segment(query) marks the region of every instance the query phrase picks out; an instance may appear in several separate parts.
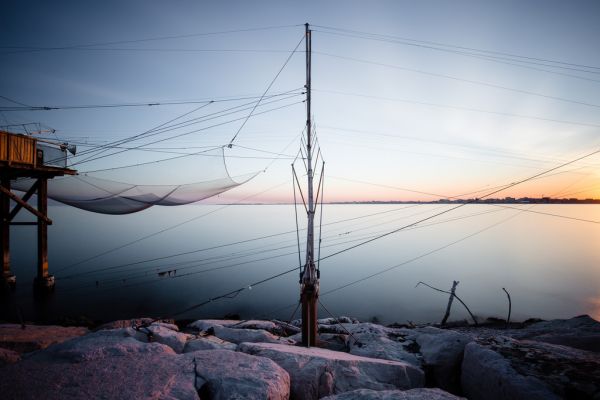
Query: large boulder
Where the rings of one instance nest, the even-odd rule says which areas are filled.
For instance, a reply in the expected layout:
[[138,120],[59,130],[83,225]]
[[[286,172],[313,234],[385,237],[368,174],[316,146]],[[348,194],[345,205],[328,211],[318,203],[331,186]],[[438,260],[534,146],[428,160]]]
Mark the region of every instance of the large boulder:
[[19,361],[21,358],[20,354],[12,350],[4,349],[5,348],[0,348],[0,367],[1,367],[8,364],[13,364]]
[[396,389],[407,389],[424,386],[424,375],[421,370],[404,362],[367,358],[345,353],[316,348],[307,348],[285,345],[265,343],[243,343],[238,346],[238,351],[271,359],[286,370],[291,376],[291,399],[316,399],[325,396],[361,388],[365,388],[377,390]]
[[172,348],[177,353],[182,353],[185,347],[187,342],[193,338],[193,335],[183,333],[179,332],[175,325],[160,323],[153,323],[146,327],[138,328],[136,337],[144,341],[150,341],[164,344]]
[[343,329],[349,333],[348,344],[350,353],[371,358],[377,358],[407,362],[415,366],[421,366],[421,356],[419,352],[419,348],[414,339],[409,337],[413,332],[412,330],[404,329],[389,328],[381,325],[370,323],[359,323],[355,324],[342,324]]
[[584,350],[600,352],[600,323],[587,315],[584,315],[569,319],[558,319],[547,321],[538,322],[518,330],[512,330],[510,336],[520,339],[528,339],[567,346]]
[[136,332],[129,329],[117,329],[100,331],[64,342],[30,354],[16,364],[2,368],[2,378],[0,382],[0,392],[4,399],[80,399],[84,398],[127,399],[147,398],[158,399],[198,399],[200,394],[201,398],[214,399],[262,399],[285,400],[289,398],[290,381],[288,373],[271,360],[226,350],[212,350],[198,351],[179,355],[166,345],[155,343],[145,343],[135,338]]
[[292,340],[280,337],[272,334],[264,330],[258,329],[238,329],[220,326],[215,326],[212,328],[207,330],[206,332],[226,341],[239,344],[245,342],[281,343],[284,344],[293,344],[296,343]]
[[289,328],[296,329],[293,325],[282,323],[277,323],[272,321],[256,320],[198,320],[191,323],[186,328],[192,331],[203,332],[211,332],[218,328],[244,329],[255,330],[262,330],[277,336],[284,336],[289,330]]
[[[331,350],[338,351],[342,351],[349,352],[349,344],[348,335],[343,334],[329,333],[319,333],[317,339],[317,347],[324,348]],[[297,343],[302,343],[302,333],[297,333],[287,338]]]
[[0,324],[0,347],[22,353],[43,349],[53,344],[63,342],[74,337],[78,337],[86,334],[90,331],[87,328],[79,327],[46,326],[9,324]]
[[199,331],[197,332],[205,331],[216,326],[222,327],[227,326],[234,325],[241,322],[238,320],[220,320],[209,319],[205,320],[198,320],[191,323],[187,325],[187,329],[194,331]]
[[[329,318],[318,319],[317,322],[319,326],[324,325],[334,325],[342,323],[346,323],[350,324],[355,323],[360,323],[357,319],[345,316],[341,316],[336,318],[331,317]],[[302,323],[302,319],[297,319],[290,322],[291,324],[296,326],[301,327]]]
[[96,330],[104,330],[126,328],[130,328],[149,325],[154,324],[159,324],[168,327],[173,330],[178,330],[178,327],[175,325],[173,320],[156,320],[152,318],[145,317],[143,318],[139,318],[124,320],[117,320],[106,323],[99,326]]
[[202,399],[251,399],[288,400],[290,392],[290,378],[287,372],[270,359],[226,350],[208,350],[185,354],[195,364],[196,386]]
[[404,391],[392,390],[377,391],[368,389],[360,389],[344,393],[323,398],[320,400],[459,400],[464,398],[455,396],[440,389],[434,388],[416,388]]
[[462,388],[469,399],[505,399],[557,399],[562,398],[597,399],[600,392],[600,358],[596,353],[579,350],[564,346],[532,341],[521,341],[506,337],[495,337],[466,344],[462,367]]
[[48,360],[59,359],[74,362],[90,361],[110,357],[122,356],[134,354],[147,353],[161,355],[175,353],[171,347],[158,343],[145,343],[135,338],[136,332],[130,329],[118,329],[116,330],[103,330],[91,333],[87,335],[71,339],[67,341],[53,345],[42,351],[32,353],[29,358],[37,360]]
[[440,329],[432,327],[426,327],[417,329],[407,337],[413,338],[418,345],[419,351],[422,358],[422,365],[426,372],[428,385],[438,387],[453,393],[460,393],[460,376],[462,360],[465,347],[471,340],[469,336],[449,330]]
[[403,361],[424,369],[426,373],[428,386],[435,386],[454,393],[460,393],[460,372],[464,348],[466,344],[472,340],[470,336],[449,330],[427,327],[413,329],[399,328],[391,328],[369,323],[343,325],[351,334],[348,339],[350,353],[367,357]]
[[249,329],[264,330],[276,335],[280,336],[284,334],[284,329],[279,325],[274,322],[270,321],[258,320],[243,320],[231,325],[225,325],[230,328],[241,329]]
[[183,348],[183,353],[187,353],[202,350],[228,350],[235,351],[237,347],[236,344],[225,341],[214,336],[200,336],[193,339],[187,342],[184,349]]
[[193,363],[182,356],[154,353],[134,353],[115,355],[104,352],[105,356],[100,358],[81,358],[76,362],[62,358],[42,357],[30,357],[2,370],[2,379],[0,379],[0,392],[5,399],[42,399],[47,400],[90,399],[187,399],[198,400]]

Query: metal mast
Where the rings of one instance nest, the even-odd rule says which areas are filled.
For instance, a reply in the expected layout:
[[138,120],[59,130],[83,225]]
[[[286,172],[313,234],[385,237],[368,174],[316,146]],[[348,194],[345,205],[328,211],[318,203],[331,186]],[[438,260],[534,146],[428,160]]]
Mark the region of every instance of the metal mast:
[[314,258],[314,222],[315,210],[313,185],[312,146],[311,96],[311,31],[307,22],[305,28],[306,60],[306,109],[307,113],[306,124],[307,139],[306,144],[307,168],[308,190],[308,208],[307,215],[308,219],[307,232],[306,260],[301,279],[302,327],[302,344],[308,347],[315,346],[317,334],[317,305],[319,290],[319,278],[315,267]]

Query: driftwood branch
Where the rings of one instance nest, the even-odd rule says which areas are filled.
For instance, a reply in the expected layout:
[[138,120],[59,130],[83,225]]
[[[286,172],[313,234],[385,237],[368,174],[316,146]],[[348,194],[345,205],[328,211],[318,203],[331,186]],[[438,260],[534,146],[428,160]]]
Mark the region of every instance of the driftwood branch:
[[450,314],[451,308],[455,294],[456,286],[457,286],[459,282],[457,281],[453,281],[453,285],[450,292],[451,292],[448,302],[446,311],[444,316],[441,322],[442,327],[443,326],[445,325]]
[[457,299],[465,308],[470,315],[475,325],[479,325],[475,317],[471,311],[465,303],[453,292],[451,292],[436,288],[424,282],[419,281],[415,287],[417,287],[421,284],[439,292],[448,294]]
[[502,288],[502,289],[506,294],[508,298],[509,306],[508,310],[508,314],[506,322],[506,330],[509,326],[511,314],[511,307],[512,309],[511,298],[509,292],[504,288]]

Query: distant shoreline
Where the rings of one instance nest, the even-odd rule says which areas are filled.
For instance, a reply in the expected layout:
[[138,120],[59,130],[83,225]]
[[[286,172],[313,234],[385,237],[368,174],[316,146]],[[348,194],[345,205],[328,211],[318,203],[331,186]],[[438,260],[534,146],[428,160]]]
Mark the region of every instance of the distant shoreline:
[[600,204],[600,199],[582,199],[572,198],[568,199],[548,198],[531,198],[527,197],[523,198],[509,198],[497,199],[496,198],[490,199],[441,199],[433,201],[417,201],[413,200],[403,201],[366,201],[344,202],[338,202],[324,203],[327,204],[463,204],[467,203],[478,204]]
[[[391,204],[463,204],[467,203],[474,204],[511,204],[515,205],[536,204],[600,204],[600,199],[583,199],[571,198],[567,199],[551,198],[531,198],[527,197],[521,198],[514,198],[508,197],[501,199],[442,199],[431,201],[405,200],[407,201],[400,200],[380,201],[375,200],[367,201],[344,201],[324,202],[324,204],[331,205],[359,205],[380,204],[384,205]],[[293,205],[293,203],[215,203],[211,205]]]

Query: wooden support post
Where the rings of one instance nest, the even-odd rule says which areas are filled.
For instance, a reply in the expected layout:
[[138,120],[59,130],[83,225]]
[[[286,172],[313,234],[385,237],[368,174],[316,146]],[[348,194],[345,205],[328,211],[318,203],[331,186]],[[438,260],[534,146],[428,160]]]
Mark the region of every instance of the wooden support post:
[[27,203],[33,194],[36,192],[37,188],[38,181],[35,181],[31,188],[30,188],[22,198],[22,203],[18,202],[10,213],[9,220],[11,222],[14,218],[23,207],[23,205]]
[[[11,273],[10,264],[10,225],[9,221],[10,209],[10,198],[3,190],[0,194],[0,257],[2,286],[8,285],[8,286],[13,287],[16,282],[14,275]],[[9,176],[3,175],[0,182],[1,187],[9,192],[11,186]]]
[[302,344],[307,347],[316,346],[317,342],[317,336],[318,332],[317,325],[317,311],[318,289],[311,285],[307,285],[301,293],[302,311]]
[[39,178],[37,186],[38,186],[37,197],[38,204],[37,211],[41,214],[38,218],[38,230],[37,234],[38,240],[38,251],[37,272],[37,276],[35,283],[37,287],[50,289],[54,287],[54,277],[48,274],[48,255],[47,250],[48,244],[47,225],[48,227],[47,208],[47,178]]
[[[48,224],[52,224],[52,221],[45,215],[44,215],[33,207],[27,203],[22,199],[3,186],[0,186],[0,192],[16,202],[18,206],[20,206],[24,208],[39,218],[41,218]],[[9,218],[13,219],[9,214]]]

